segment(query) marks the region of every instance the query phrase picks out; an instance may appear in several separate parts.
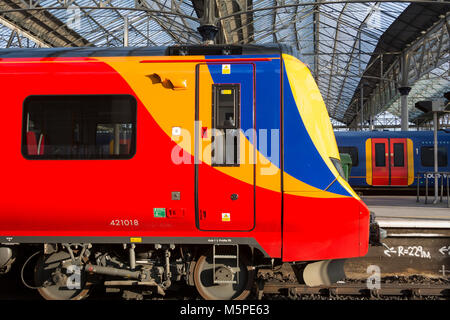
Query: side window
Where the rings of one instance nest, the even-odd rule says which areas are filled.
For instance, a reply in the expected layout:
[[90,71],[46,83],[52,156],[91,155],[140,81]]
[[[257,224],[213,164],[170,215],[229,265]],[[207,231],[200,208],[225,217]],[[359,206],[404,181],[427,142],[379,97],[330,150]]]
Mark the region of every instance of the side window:
[[359,164],[358,150],[356,147],[346,146],[341,146],[343,147],[338,147],[340,153],[344,153],[349,154],[352,160],[352,167],[357,167]]
[[[421,163],[423,167],[434,167],[434,147],[432,146],[423,146],[425,147],[421,147]],[[442,146],[438,148],[438,166],[441,167],[446,167],[448,162],[447,152],[447,148]]]
[[25,158],[30,159],[129,159],[135,154],[136,146],[136,116],[137,104],[134,97],[127,95],[69,95],[65,96],[32,96],[27,98],[24,103],[24,115],[22,147],[22,152]]
[[393,144],[394,154],[394,167],[403,167],[405,166],[404,161],[405,154],[404,153],[404,143],[395,143]]
[[240,156],[239,152],[240,122],[240,88],[239,84],[214,84],[212,88],[213,97],[212,98],[212,145],[211,154],[213,166],[239,166],[239,162]]
[[386,152],[384,143],[375,143],[375,166],[380,167],[385,167],[386,165],[386,158],[385,154]]

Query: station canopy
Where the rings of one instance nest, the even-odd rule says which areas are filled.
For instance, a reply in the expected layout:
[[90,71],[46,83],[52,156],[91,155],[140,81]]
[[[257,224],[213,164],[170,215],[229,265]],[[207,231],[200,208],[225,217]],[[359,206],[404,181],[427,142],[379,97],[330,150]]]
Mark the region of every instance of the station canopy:
[[[0,5],[0,47],[75,47],[84,46],[107,47],[120,47],[165,46],[177,44],[201,44],[203,39],[196,29],[206,21],[207,1],[213,1],[215,13],[210,19],[219,29],[215,42],[226,44],[257,44],[280,43],[294,47],[299,53],[300,59],[308,65],[317,81],[331,118],[347,125],[356,121],[360,112],[360,86],[363,85],[363,101],[368,112],[361,114],[368,119],[369,110],[379,113],[389,109],[392,114],[397,114],[398,92],[392,93],[388,100],[371,101],[377,95],[388,95],[382,85],[389,81],[398,82],[394,75],[387,79],[389,71],[412,42],[427,34],[432,26],[443,19],[445,31],[441,43],[439,61],[408,85],[412,87],[411,94],[419,93],[422,98],[441,96],[449,90],[448,51],[449,5],[441,2],[423,1],[370,2],[366,1],[288,0],[1,0]],[[396,34],[404,41],[393,46],[379,46],[384,34],[396,24],[403,24],[403,31]],[[421,12],[421,19],[410,18],[415,14],[419,17]],[[384,64],[380,65],[381,53],[384,58]],[[411,111],[416,112],[411,101]]]

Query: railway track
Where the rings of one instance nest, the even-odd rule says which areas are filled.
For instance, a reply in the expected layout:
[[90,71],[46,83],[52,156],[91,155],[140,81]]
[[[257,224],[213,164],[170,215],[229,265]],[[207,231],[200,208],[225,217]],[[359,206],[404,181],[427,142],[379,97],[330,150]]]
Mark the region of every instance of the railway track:
[[[411,219],[383,219],[380,224],[387,231],[388,237],[383,240],[384,246],[370,247],[369,251],[365,257],[348,259],[345,261],[344,268],[346,276],[345,282],[329,286],[315,287],[309,287],[298,282],[294,271],[285,266],[274,272],[269,270],[263,271],[256,292],[256,298],[270,299],[278,297],[287,297],[293,299],[337,299],[342,298],[365,299],[450,299],[450,229],[447,221]],[[374,270],[378,272],[378,286],[368,287],[367,280],[372,277]]]
[[257,299],[269,299],[282,296],[291,299],[315,299],[319,300],[324,299],[356,298],[365,299],[383,299],[402,298],[419,300],[424,299],[450,299],[450,283],[444,284],[428,284],[406,283],[389,283],[381,284],[380,288],[376,289],[369,289],[365,283],[342,283],[328,286],[310,287],[300,284],[290,283],[279,283],[274,281],[270,281],[263,284],[257,289],[256,294]]
[[[288,264],[284,264],[274,269],[259,269],[258,274],[258,279],[250,299],[254,300],[261,299],[306,299],[310,300],[339,299],[450,299],[450,230],[447,226],[435,221],[430,221],[425,225],[423,221],[388,221],[384,221],[382,226],[388,230],[388,236],[384,241],[384,246],[371,247],[367,255],[360,258],[347,259],[344,265],[346,277],[345,281],[330,286],[310,287],[303,284],[297,272]],[[27,256],[20,257],[9,274],[0,276],[0,300],[39,300],[40,296],[36,292],[25,287],[20,280],[20,269]],[[175,291],[164,297],[158,295],[141,297],[119,292],[115,295],[105,293],[106,287],[98,285],[87,300],[130,299],[141,299],[198,300],[200,298],[195,289],[184,291]],[[371,289],[367,286],[367,281],[371,276],[369,270],[374,267],[378,268],[379,275],[377,279],[379,286]],[[28,283],[32,283],[32,274],[25,277]]]
[[[287,281],[281,281],[272,279],[268,280],[261,280],[257,282],[253,293],[250,297],[251,300],[281,300],[285,299],[294,300],[312,300],[375,299],[384,300],[399,299],[422,300],[450,300],[450,280],[446,279],[431,279],[417,276],[382,279],[379,288],[369,289],[366,282],[350,279],[346,281],[328,286],[309,287],[304,284],[290,282],[293,275],[286,276]],[[42,298],[33,290],[27,289],[17,281],[5,275],[0,280],[0,300],[41,300]],[[144,299],[171,300],[197,300],[201,299],[194,290],[189,290],[189,297],[186,291],[181,291],[177,293],[173,292],[166,297],[156,296],[148,296]],[[88,300],[118,300],[122,299],[121,295],[106,295],[104,289],[97,287],[95,291],[88,297]],[[126,299],[134,300],[131,296]]]

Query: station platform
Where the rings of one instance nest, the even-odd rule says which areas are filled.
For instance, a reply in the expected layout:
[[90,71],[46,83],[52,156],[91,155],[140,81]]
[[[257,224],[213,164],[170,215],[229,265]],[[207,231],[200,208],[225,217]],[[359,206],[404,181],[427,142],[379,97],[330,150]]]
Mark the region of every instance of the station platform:
[[425,204],[422,196],[420,202],[416,202],[416,196],[396,196],[363,196],[360,198],[364,201],[371,211],[375,212],[376,219],[380,226],[400,227],[441,228],[450,228],[450,208],[448,208],[446,200],[433,204],[434,197],[428,197],[429,204]]

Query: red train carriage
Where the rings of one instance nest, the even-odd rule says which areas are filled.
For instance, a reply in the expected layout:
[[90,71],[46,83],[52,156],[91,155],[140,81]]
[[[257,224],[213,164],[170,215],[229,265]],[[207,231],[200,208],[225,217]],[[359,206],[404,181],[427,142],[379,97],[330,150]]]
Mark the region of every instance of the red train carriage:
[[[155,288],[162,294],[176,280],[195,286],[205,299],[225,299],[245,298],[249,293],[257,267],[268,262],[303,262],[305,282],[315,285],[315,267],[323,261],[366,255],[369,242],[369,210],[340,175],[339,153],[327,112],[319,91],[308,68],[284,48],[255,46],[193,47],[98,49],[100,48],[0,50],[0,83],[2,90],[2,186],[0,202],[0,271],[9,269],[15,253],[33,245],[44,249],[35,269],[35,284],[43,296],[50,299],[80,299],[89,291],[88,278],[98,274],[106,275],[105,285],[128,286],[134,283]],[[76,274],[75,269],[82,272],[77,286],[68,285]]]

